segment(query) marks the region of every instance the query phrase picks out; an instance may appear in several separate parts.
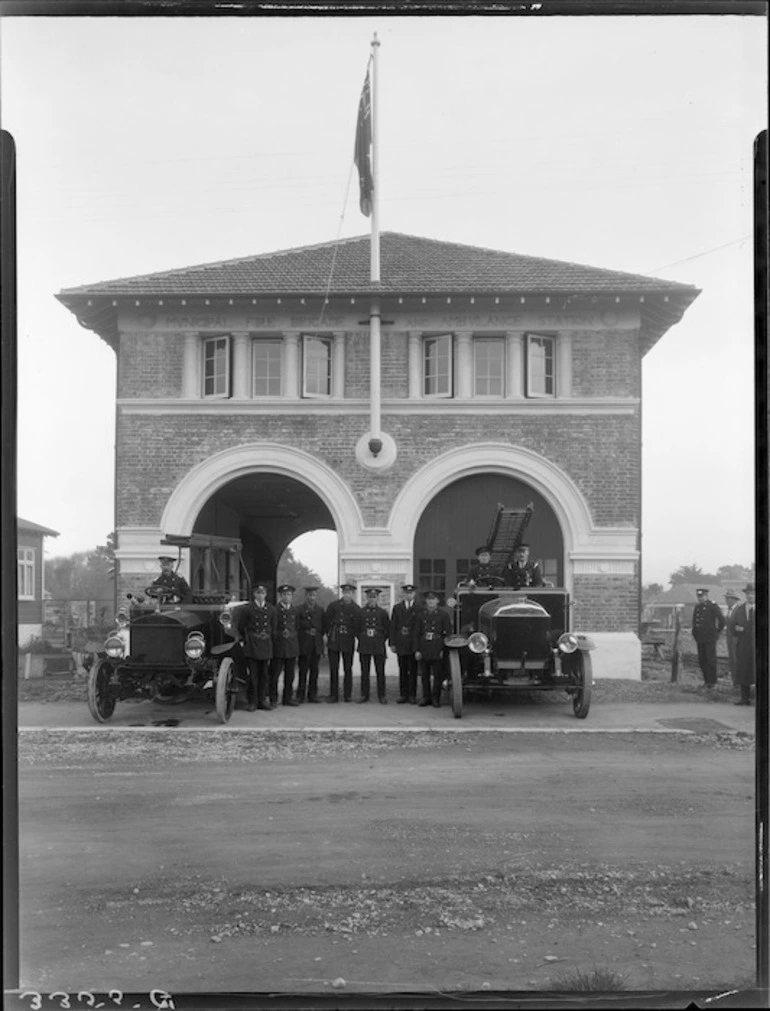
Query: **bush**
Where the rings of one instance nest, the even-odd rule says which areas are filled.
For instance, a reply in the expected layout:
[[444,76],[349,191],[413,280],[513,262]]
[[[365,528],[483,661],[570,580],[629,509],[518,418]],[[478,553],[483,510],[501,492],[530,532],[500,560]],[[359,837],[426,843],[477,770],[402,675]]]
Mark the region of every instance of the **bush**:
[[605,993],[626,990],[626,977],[606,968],[596,968],[590,971],[584,970],[576,970],[559,978],[556,982],[556,988],[561,991],[572,991],[598,993]]
[[63,655],[69,651],[60,647],[55,646],[45,639],[34,637],[18,649],[20,654],[45,655]]

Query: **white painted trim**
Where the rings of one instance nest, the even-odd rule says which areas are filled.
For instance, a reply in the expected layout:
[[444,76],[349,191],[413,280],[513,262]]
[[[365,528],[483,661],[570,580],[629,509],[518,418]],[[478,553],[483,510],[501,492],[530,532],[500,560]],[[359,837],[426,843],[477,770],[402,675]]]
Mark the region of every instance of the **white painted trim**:
[[179,482],[169,497],[161,519],[161,530],[182,535],[191,533],[199,512],[214,493],[229,482],[247,474],[268,472],[282,474],[305,484],[319,495],[331,513],[337,531],[340,552],[355,538],[363,526],[363,519],[356,501],[348,486],[334,471],[315,456],[293,447],[266,442],[237,446],[214,454],[192,468]]
[[[434,415],[440,417],[456,414],[507,416],[546,415],[637,415],[640,403],[638,398],[605,397],[601,398],[544,399],[534,398],[515,400],[500,398],[450,398],[437,396],[418,400],[403,398],[382,400],[382,415]],[[116,401],[122,415],[271,415],[362,415],[371,411],[367,400],[297,399],[289,403],[283,397],[241,401],[208,399],[196,401],[162,398],[121,398]]]

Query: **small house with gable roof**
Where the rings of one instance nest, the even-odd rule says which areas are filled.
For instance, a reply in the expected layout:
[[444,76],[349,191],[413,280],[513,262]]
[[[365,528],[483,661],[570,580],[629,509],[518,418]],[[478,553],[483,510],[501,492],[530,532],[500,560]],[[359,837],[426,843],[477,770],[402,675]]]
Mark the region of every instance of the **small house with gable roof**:
[[[197,533],[240,537],[251,576],[272,581],[281,553],[298,535],[316,528],[336,529],[339,546],[339,580],[397,588],[404,580],[448,595],[486,535],[498,502],[510,507],[534,503],[527,539],[547,578],[573,593],[573,625],[599,640],[594,669],[597,676],[640,677],[641,360],[699,294],[695,287],[638,275],[389,232],[381,234],[381,282],[370,282],[370,236],[68,288],[57,298],[117,354],[116,517],[119,591],[135,590],[151,581],[163,536]],[[375,453],[368,438],[371,407],[370,298],[379,298],[381,321],[378,393],[382,427],[382,451]],[[198,565],[185,548],[182,571],[194,576]]]

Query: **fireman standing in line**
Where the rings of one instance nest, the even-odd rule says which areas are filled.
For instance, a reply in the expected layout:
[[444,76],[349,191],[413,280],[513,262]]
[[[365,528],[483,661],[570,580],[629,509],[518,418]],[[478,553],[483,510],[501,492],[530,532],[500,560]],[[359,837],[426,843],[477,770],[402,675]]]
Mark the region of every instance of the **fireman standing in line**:
[[397,655],[399,667],[399,696],[396,702],[401,703],[417,704],[417,665],[414,655],[414,629],[419,608],[415,600],[415,585],[406,583],[401,587],[404,598],[394,606],[391,617],[389,639],[390,647]]
[[443,677],[443,654],[445,639],[452,633],[452,623],[448,613],[438,607],[439,596],[433,591],[428,591],[425,595],[425,607],[418,616],[415,625],[414,651],[415,659],[422,663],[422,699],[418,705],[440,707],[441,693]]
[[355,585],[351,583],[341,584],[342,598],[330,603],[324,615],[324,630],[327,637],[327,646],[330,675],[330,689],[327,701],[333,703],[339,702],[339,662],[342,657],[343,669],[343,695],[345,703],[352,701],[352,670],[356,631],[358,624],[360,608],[354,599]]
[[273,639],[276,629],[276,610],[274,606],[266,602],[267,589],[265,584],[257,583],[253,588],[253,600],[237,609],[234,614],[234,627],[242,644],[249,676],[247,687],[247,708],[249,712],[257,709],[270,711],[273,707],[268,698],[271,659],[273,655]]
[[373,658],[375,667],[378,699],[381,704],[386,704],[385,677],[386,645],[389,633],[390,619],[387,611],[378,605],[379,589],[373,587],[366,590],[366,604],[360,612],[357,630],[359,659],[361,670],[361,703],[368,702],[370,695],[370,666]]
[[707,688],[715,688],[717,681],[717,659],[716,646],[719,635],[725,627],[726,622],[721,610],[717,604],[709,599],[709,588],[700,588],[696,590],[697,602],[693,611],[692,634],[697,646],[699,665]]
[[292,602],[294,587],[288,584],[284,584],[278,587],[279,602],[276,608],[276,629],[273,639],[273,657],[270,678],[270,700],[273,707],[278,705],[278,682],[282,671],[283,674],[282,705],[295,706],[299,704],[292,697],[296,660],[299,653],[298,628],[298,613]]

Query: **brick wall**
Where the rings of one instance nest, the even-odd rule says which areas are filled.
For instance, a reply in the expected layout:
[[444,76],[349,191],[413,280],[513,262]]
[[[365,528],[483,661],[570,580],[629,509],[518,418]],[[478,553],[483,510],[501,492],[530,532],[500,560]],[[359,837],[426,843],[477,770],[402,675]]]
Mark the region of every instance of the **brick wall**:
[[366,416],[293,417],[287,416],[182,416],[144,417],[137,415],[120,416],[117,431],[117,525],[157,525],[171,492],[189,469],[218,451],[253,442],[268,441],[297,446],[327,464],[346,481],[359,503],[367,526],[385,525],[392,502],[409,477],[439,454],[472,443],[493,439],[524,446],[546,457],[568,473],[586,497],[597,525],[639,525],[639,464],[641,448],[638,416],[532,416],[512,415],[502,418],[442,415],[439,404],[434,415],[383,416],[383,428],[397,441],[398,457],[394,466],[385,473],[370,472],[355,462],[354,446],[369,424]]
[[572,339],[572,395],[578,397],[607,396],[641,397],[641,366],[638,348],[638,331],[619,330],[621,331],[575,332]]
[[118,380],[118,398],[146,397],[151,398],[180,397],[182,387],[182,367],[184,335],[180,333],[168,332],[149,333],[141,332],[122,332],[120,338]]
[[604,575],[575,575],[573,586],[573,626],[576,630],[587,629],[595,631],[629,632],[638,633],[639,607],[638,578],[635,574],[610,576]]

